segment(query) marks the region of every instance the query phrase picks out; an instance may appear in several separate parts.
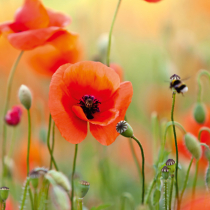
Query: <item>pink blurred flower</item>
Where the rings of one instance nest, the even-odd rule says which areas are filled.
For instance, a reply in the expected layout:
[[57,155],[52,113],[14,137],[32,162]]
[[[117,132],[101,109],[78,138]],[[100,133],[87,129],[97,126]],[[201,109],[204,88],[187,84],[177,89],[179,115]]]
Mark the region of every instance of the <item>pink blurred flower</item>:
[[13,106],[11,110],[8,111],[5,117],[5,120],[8,125],[14,126],[18,125],[21,119],[22,111],[20,107],[18,106]]

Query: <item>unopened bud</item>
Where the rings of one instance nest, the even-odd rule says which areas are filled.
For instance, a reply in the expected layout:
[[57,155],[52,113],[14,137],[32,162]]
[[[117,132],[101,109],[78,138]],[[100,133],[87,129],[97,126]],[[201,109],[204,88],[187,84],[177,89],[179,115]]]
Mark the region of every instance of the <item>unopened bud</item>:
[[170,172],[171,173],[173,174],[175,170],[175,161],[173,159],[169,159],[166,161],[166,165]]
[[188,151],[198,160],[200,159],[202,150],[201,151],[201,146],[198,140],[195,136],[190,133],[186,133],[184,137],[185,145],[186,146]]
[[167,180],[169,176],[169,170],[167,166],[164,166],[161,170],[163,179]]
[[196,103],[195,107],[194,108],[193,114],[194,118],[197,123],[202,124],[205,122],[206,118],[206,110],[205,106],[201,103]]
[[83,198],[87,193],[90,187],[90,183],[86,181],[79,181],[77,182],[76,183],[76,193],[78,198]]
[[6,201],[9,195],[9,188],[7,187],[1,187],[0,190],[0,196],[3,201]]
[[54,170],[50,170],[46,175],[45,173],[45,178],[48,179],[49,182],[53,185],[58,185],[60,186],[65,190],[69,192],[71,190],[71,186],[67,177],[62,173]]
[[5,117],[5,122],[9,125],[14,126],[18,125],[21,119],[22,111],[20,107],[18,106],[13,106],[11,110],[8,111]]
[[117,132],[121,134],[122,136],[127,137],[132,137],[133,135],[133,130],[131,126],[125,121],[121,121],[117,123],[116,128]]
[[30,179],[31,183],[35,190],[36,189],[37,189],[39,182],[40,175],[39,171],[32,170],[29,174]]
[[20,89],[19,87],[19,91],[18,95],[21,103],[28,111],[30,109],[31,105],[32,97],[31,92],[27,86],[23,85],[21,85]]

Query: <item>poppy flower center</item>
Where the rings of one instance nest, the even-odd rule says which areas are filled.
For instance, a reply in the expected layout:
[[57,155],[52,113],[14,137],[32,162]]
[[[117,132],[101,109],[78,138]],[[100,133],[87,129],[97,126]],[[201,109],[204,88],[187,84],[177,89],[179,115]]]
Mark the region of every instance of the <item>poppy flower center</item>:
[[84,95],[79,101],[80,106],[83,110],[83,111],[88,119],[92,119],[94,118],[93,114],[97,112],[100,112],[99,105],[100,104],[102,103],[98,101],[100,100],[95,99],[95,97],[90,95]]

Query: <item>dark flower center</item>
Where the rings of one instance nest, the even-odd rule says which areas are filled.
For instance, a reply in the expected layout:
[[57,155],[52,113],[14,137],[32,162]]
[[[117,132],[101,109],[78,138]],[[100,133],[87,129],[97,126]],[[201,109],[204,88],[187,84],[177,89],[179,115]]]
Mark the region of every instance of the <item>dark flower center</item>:
[[97,112],[100,112],[100,110],[98,106],[102,103],[100,102],[96,99],[95,98],[94,96],[88,95],[84,95],[80,100],[79,102],[80,106],[83,110],[83,111],[88,119],[92,119],[94,118],[93,114]]

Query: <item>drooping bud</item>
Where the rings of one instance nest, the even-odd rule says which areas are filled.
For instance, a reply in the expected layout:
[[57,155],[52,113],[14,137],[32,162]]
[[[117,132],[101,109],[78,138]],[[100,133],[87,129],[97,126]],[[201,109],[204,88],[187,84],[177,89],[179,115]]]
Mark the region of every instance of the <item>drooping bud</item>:
[[206,186],[208,189],[209,191],[210,189],[210,164],[209,162],[207,169],[205,179]]
[[90,187],[90,183],[86,181],[77,181],[75,187],[76,185],[76,187],[75,191],[76,189],[76,194],[78,198],[83,198],[87,193]]
[[1,187],[0,190],[0,196],[3,201],[6,201],[9,195],[9,188],[7,187]]
[[21,103],[27,110],[29,110],[31,106],[32,96],[31,92],[27,86],[23,85],[21,85],[19,89],[18,95]]
[[45,178],[53,185],[58,185],[62,187],[62,188],[68,192],[71,190],[71,186],[67,177],[62,173],[54,170],[52,170],[48,171],[45,175]]
[[169,170],[171,174],[173,174],[175,170],[175,161],[173,159],[169,159],[166,161],[166,165]]
[[167,180],[169,176],[169,170],[167,166],[164,166],[161,170],[163,179]]
[[200,159],[202,151],[201,148],[201,146],[198,140],[195,136],[190,133],[186,133],[184,137],[185,145],[187,148],[187,149],[197,160]]
[[197,123],[202,124],[205,122],[206,118],[206,109],[204,105],[204,104],[198,102],[198,104],[197,102],[194,108],[193,114],[194,118]]
[[132,137],[133,135],[133,130],[131,126],[125,121],[121,120],[123,121],[121,121],[117,123],[116,128],[117,132],[121,134],[122,136],[127,137]]
[[9,125],[14,126],[18,125],[21,119],[22,111],[20,107],[18,106],[13,106],[11,110],[8,111],[5,117],[5,122]]

